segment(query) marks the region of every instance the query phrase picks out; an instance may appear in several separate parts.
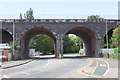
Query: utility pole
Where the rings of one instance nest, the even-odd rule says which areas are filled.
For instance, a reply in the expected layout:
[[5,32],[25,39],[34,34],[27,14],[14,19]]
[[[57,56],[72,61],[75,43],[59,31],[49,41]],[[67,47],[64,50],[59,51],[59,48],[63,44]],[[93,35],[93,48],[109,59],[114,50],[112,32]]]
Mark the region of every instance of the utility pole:
[[109,51],[108,46],[109,48],[108,43],[108,33],[107,35],[108,29],[108,21],[106,19],[106,37],[107,49],[108,59],[109,57]]
[[15,32],[15,21],[13,19],[13,56],[15,51],[14,47],[15,43],[14,44],[15,40],[15,34],[14,36]]

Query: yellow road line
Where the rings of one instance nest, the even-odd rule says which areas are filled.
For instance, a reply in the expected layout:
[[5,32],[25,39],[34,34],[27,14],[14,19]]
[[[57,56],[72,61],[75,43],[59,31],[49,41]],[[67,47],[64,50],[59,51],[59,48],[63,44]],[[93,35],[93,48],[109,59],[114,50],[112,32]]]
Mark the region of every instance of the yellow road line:
[[92,66],[93,60],[94,59],[87,59],[89,62],[89,64],[79,69],[78,72],[80,72],[87,76],[89,76],[97,78],[105,78],[103,76],[92,74],[88,72],[87,73],[84,69],[90,66],[91,64]]

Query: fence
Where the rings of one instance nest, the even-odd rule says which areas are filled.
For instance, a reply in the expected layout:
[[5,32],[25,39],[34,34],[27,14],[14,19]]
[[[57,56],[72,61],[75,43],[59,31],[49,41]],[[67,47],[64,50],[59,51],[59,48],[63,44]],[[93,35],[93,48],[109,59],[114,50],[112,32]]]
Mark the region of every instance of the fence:
[[104,49],[100,49],[99,52],[100,53],[105,53],[114,54],[114,49],[112,48],[106,49],[108,48],[102,48]]

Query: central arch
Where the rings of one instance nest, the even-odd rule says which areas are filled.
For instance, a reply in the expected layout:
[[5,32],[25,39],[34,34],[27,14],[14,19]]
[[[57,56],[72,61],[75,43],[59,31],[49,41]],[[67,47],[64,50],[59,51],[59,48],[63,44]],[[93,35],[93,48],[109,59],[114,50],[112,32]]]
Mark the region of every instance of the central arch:
[[[29,42],[31,39],[33,37],[39,34],[43,34],[47,35],[53,39],[56,47],[56,38],[54,34],[52,33],[53,32],[45,28],[41,27],[36,27],[31,29],[30,29],[25,32],[21,37],[21,44],[20,42],[21,46],[21,54],[22,54],[21,58],[24,59],[29,58]],[[56,50],[55,48],[55,52],[56,54]]]
[[75,28],[74,28],[68,31],[65,35],[70,34],[74,34],[80,37],[82,40],[85,46],[85,52],[86,56],[95,56],[96,49],[95,44],[95,38],[96,40],[94,32],[91,30],[85,27],[77,27]]

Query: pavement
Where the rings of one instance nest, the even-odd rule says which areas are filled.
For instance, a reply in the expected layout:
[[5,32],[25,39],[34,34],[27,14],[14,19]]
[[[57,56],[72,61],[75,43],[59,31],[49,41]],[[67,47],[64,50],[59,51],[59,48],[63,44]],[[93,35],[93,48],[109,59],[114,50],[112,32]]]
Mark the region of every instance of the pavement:
[[2,69],[12,68],[13,67],[19,66],[25,64],[26,64],[33,61],[33,59],[28,59],[26,60],[20,60],[14,61],[2,62],[2,67],[1,65]]

